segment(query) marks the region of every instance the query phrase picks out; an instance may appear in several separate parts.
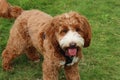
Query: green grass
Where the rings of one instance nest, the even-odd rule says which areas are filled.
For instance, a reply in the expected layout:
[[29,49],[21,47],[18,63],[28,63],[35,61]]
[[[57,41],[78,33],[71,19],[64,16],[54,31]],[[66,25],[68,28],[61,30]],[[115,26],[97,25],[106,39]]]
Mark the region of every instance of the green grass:
[[[91,25],[92,30],[92,34],[93,36],[91,45],[89,48],[83,49],[84,57],[84,61],[79,63],[80,67],[80,70],[81,80],[120,80],[120,0],[7,0],[13,5],[17,5],[27,10],[32,9],[38,9],[43,11],[53,16],[66,12],[71,11],[76,11],[82,14],[87,17]],[[24,55],[22,55],[22,56],[14,60],[13,64],[15,68],[14,71],[10,72],[5,72],[2,70],[2,66],[0,65],[0,80],[34,80],[41,79],[42,77],[42,72],[41,63],[36,64],[28,60],[26,56]],[[9,31],[11,27],[14,22],[14,20],[12,20],[0,18],[0,53],[2,53],[2,50],[5,48],[9,34]],[[63,70],[60,73],[59,79],[61,80],[65,80],[65,78]],[[0,63],[1,65],[1,60],[2,60],[0,56]]]

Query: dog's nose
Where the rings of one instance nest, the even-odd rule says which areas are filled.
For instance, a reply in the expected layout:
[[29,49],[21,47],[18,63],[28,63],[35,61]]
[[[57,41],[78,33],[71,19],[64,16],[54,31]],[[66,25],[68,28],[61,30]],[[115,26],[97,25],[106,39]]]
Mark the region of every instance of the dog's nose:
[[76,43],[72,42],[68,45],[71,47],[76,47]]

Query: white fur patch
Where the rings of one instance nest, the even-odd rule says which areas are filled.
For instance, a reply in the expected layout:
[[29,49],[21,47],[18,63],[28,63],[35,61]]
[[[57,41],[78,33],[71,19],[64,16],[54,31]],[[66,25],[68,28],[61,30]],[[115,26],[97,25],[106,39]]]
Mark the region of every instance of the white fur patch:
[[[67,64],[67,66],[71,66],[78,62],[79,60],[79,58],[75,56],[74,58],[73,56],[73,59],[71,63]],[[65,66],[66,61],[65,63],[65,61],[61,61],[60,64],[60,66]]]
[[67,64],[67,66],[71,66],[77,62],[78,62],[79,58],[75,56],[72,61],[71,63]]
[[83,47],[84,43],[84,39],[83,38],[79,33],[75,32],[74,32],[70,30],[59,42],[59,43],[61,47],[61,48],[68,47],[70,46],[68,45],[72,42],[76,43],[77,46],[82,47]]
[[61,61],[60,64],[62,66],[66,65],[65,64],[65,61]]

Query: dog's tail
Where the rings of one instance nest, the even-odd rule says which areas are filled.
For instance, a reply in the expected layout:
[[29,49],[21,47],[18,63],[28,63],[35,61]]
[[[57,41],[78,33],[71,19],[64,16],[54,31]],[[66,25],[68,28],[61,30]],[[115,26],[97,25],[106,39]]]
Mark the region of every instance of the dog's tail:
[[23,9],[17,6],[13,6],[9,4],[6,0],[0,0],[0,17],[9,18],[17,18],[23,11]]

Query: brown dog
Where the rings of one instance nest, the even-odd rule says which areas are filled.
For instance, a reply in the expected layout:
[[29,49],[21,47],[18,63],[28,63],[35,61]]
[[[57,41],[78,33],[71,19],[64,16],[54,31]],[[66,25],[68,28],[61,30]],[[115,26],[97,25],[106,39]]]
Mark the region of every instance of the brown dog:
[[11,29],[9,39],[6,47],[2,54],[2,59],[3,59],[2,63],[3,67],[4,70],[8,70],[12,68],[11,67],[10,65],[12,60],[23,53],[27,53],[26,54],[30,59],[34,61],[38,61],[39,59],[39,57],[37,53],[38,52],[42,54],[44,58],[43,65],[43,80],[58,80],[58,70],[63,66],[64,66],[66,77],[67,80],[80,80],[80,78],[78,68],[78,63],[82,56],[82,47],[88,47],[90,43],[91,39],[91,29],[89,24],[86,18],[80,15],[76,12],[71,12],[62,14],[55,17],[53,17],[43,12],[36,10],[30,10],[28,11],[23,11],[21,15],[17,18],[12,28]]

